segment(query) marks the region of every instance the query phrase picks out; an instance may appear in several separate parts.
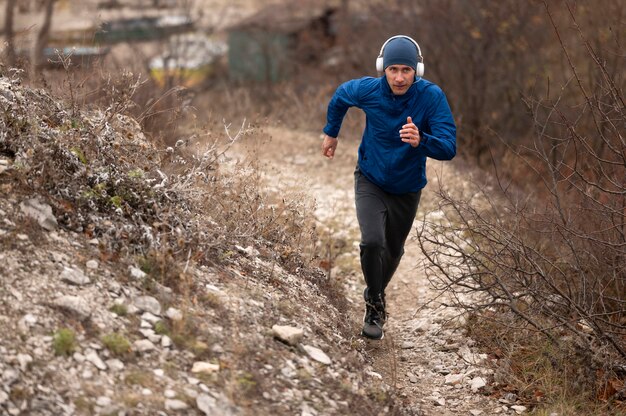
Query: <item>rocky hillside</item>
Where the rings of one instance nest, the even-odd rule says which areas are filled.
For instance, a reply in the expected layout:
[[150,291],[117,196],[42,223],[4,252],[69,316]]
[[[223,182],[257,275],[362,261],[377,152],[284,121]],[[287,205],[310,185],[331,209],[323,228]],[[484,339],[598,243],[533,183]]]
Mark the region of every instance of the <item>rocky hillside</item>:
[[220,139],[197,148],[182,141],[172,148],[160,148],[146,140],[138,124],[113,105],[104,110],[87,111],[20,84],[19,77],[0,77],[0,332],[0,414],[14,415],[301,414],[402,414],[407,412],[368,364],[360,343],[354,340],[341,287],[334,284],[300,254],[302,247],[315,247],[315,230],[305,200],[270,202],[254,181],[254,173],[220,166],[224,148]]

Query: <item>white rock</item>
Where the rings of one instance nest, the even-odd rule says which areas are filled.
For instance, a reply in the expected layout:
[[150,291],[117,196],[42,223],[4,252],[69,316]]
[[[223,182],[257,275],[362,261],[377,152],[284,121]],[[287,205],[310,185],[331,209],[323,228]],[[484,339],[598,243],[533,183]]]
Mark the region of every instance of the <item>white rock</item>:
[[411,341],[405,341],[401,344],[401,348],[404,349],[412,349],[415,347],[415,343]]
[[515,406],[511,406],[511,410],[512,408],[517,414],[521,414],[525,412],[527,409],[527,407],[519,405],[513,405]]
[[105,407],[109,406],[112,402],[110,398],[105,396],[99,396],[96,401],[96,405],[101,407]]
[[99,356],[96,351],[92,350],[88,350],[85,355],[85,360],[93,364],[94,366],[100,370],[106,370],[107,366],[102,360]]
[[304,333],[303,329],[290,326],[273,325],[272,330],[274,337],[278,338],[288,344],[294,346],[298,344],[303,337]]
[[165,402],[165,408],[168,410],[178,411],[179,410],[184,410],[188,408],[188,405],[184,402],[180,400],[174,399],[166,399]]
[[157,324],[155,323],[162,320],[162,318],[153,314],[149,312],[145,312],[141,315],[141,319],[142,319],[153,324]]
[[32,326],[36,324],[38,320],[37,316],[35,316],[29,313],[28,313],[24,315],[22,319],[24,323],[28,325],[28,326]]
[[199,410],[203,412],[206,416],[210,416],[218,414],[217,412],[219,411],[217,401],[215,398],[206,394],[200,394],[196,399],[196,404]]
[[449,374],[445,376],[445,384],[448,385],[456,385],[462,382],[464,375],[462,374]]
[[131,276],[132,277],[139,280],[144,278],[148,275],[140,269],[133,266],[129,266],[129,272]]
[[29,364],[32,363],[33,359],[30,355],[26,354],[18,354],[17,357],[18,362],[20,366],[20,368],[23,372],[27,371]]
[[87,369],[85,369],[82,373],[82,378],[87,380],[93,378],[93,372],[91,370]]
[[84,299],[78,296],[64,295],[53,300],[53,304],[58,307],[66,310],[76,315],[79,319],[84,320],[90,317],[92,312],[92,306]]
[[90,283],[90,279],[79,269],[75,268],[64,267],[64,269],[61,274],[60,277],[61,280],[67,283],[75,285],[80,286],[86,285]]
[[163,377],[165,373],[164,370],[160,369],[154,369],[153,372],[157,377]]
[[166,317],[174,321],[180,321],[183,319],[183,315],[181,311],[175,308],[171,307],[169,307],[166,312]]
[[164,396],[169,399],[176,397],[176,393],[175,391],[170,389],[166,389],[164,392]]
[[148,388],[143,388],[141,392],[142,395],[145,396],[149,396],[153,394],[152,390],[151,390]]
[[330,365],[331,364],[331,360],[321,349],[311,346],[307,345],[303,345],[304,349],[311,358],[316,361],[326,365]]
[[151,351],[156,349],[156,347],[150,340],[144,339],[142,340],[138,340],[133,343],[133,350],[140,352],[146,352]]
[[469,411],[472,416],[479,416],[483,414],[483,410],[473,409]]
[[486,381],[484,378],[480,377],[476,377],[471,380],[470,385],[472,392],[476,392],[481,388],[485,386],[486,386]]
[[370,370],[366,370],[365,373],[370,376],[374,377],[380,380],[382,380],[382,375],[376,372]]
[[33,198],[28,200],[27,200],[20,203],[20,210],[26,215],[36,220],[40,226],[48,231],[52,231],[58,228],[58,224],[50,206],[47,204],[42,202],[37,198]]
[[110,359],[106,361],[107,366],[113,371],[114,371],[118,372],[123,370],[125,366],[123,362],[121,360],[117,359]]
[[86,262],[86,267],[91,270],[95,270],[98,269],[99,264],[97,260],[90,260]]
[[192,373],[204,373],[209,374],[217,372],[221,369],[220,368],[219,364],[215,364],[207,362],[195,362],[192,367]]
[[446,405],[446,401],[445,398],[438,397],[433,399],[434,404],[438,406],[442,406],[442,407]]
[[78,352],[74,352],[72,356],[77,363],[83,363],[85,360],[85,356],[82,354]]
[[153,297],[149,296],[140,296],[134,299],[133,303],[140,311],[153,313],[151,314],[156,315],[161,315],[161,306],[157,299]]
[[172,341],[170,337],[166,335],[163,335],[161,339],[161,346],[165,348],[169,348],[173,345]]
[[2,405],[8,402],[9,398],[8,394],[3,390],[0,389],[0,405]]

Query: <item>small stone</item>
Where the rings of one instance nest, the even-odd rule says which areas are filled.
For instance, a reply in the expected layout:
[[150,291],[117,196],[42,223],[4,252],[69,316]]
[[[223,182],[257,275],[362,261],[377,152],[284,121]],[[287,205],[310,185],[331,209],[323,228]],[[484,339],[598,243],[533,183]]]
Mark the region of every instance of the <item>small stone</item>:
[[30,355],[26,354],[18,354],[17,357],[18,362],[20,366],[20,368],[23,372],[27,371],[28,368],[30,363],[32,363],[33,359]]
[[82,378],[87,380],[93,378],[93,372],[91,370],[87,369],[85,369],[82,373]]
[[217,372],[221,369],[220,368],[219,364],[215,364],[207,362],[195,362],[193,365],[192,369],[192,373],[202,373],[209,374]]
[[153,394],[152,390],[151,390],[148,388],[143,388],[141,392],[142,395],[145,396],[149,396]]
[[165,374],[164,370],[160,369],[154,369],[153,372],[157,377],[163,377]]
[[111,400],[109,397],[103,396],[99,396],[96,401],[96,405],[102,407],[106,407],[110,405],[112,401]]
[[217,400],[213,397],[206,394],[200,394],[196,399],[196,404],[199,410],[203,412],[207,416],[218,414],[219,410]]
[[140,311],[153,313],[151,314],[156,315],[161,315],[161,306],[159,302],[156,298],[149,296],[140,296],[134,299],[133,303]]
[[85,360],[93,364],[94,366],[100,370],[106,370],[107,368],[106,364],[105,364],[99,356],[96,351],[92,350],[88,350],[88,351],[85,355]]
[[157,322],[163,320],[158,316],[157,316],[149,312],[145,312],[141,315],[141,319],[142,319],[152,324],[156,324]]
[[0,405],[2,405],[8,402],[9,398],[8,394],[4,391],[0,389]]
[[408,378],[411,383],[418,383],[418,377],[414,374],[410,372],[408,373],[407,374]]
[[82,298],[77,296],[66,295],[56,298],[53,302],[53,304],[58,307],[76,315],[79,319],[84,320],[90,317],[92,312],[92,308],[86,300]]
[[512,393],[508,392],[510,393],[506,393],[503,398],[505,402],[506,403],[513,403],[517,400],[518,396],[514,393]]
[[96,238],[94,238],[88,241],[88,242],[90,245],[97,246],[99,245],[99,240]]
[[326,365],[330,365],[331,364],[331,360],[321,349],[311,346],[307,345],[303,345],[304,349],[311,358],[316,361]]
[[61,274],[60,277],[61,280],[67,283],[79,286],[82,286],[90,283],[90,279],[79,269],[75,268],[64,267],[64,269]]
[[144,339],[142,340],[138,340],[133,343],[133,350],[140,352],[146,352],[151,351],[156,349],[156,347],[150,340]]
[[161,339],[161,346],[164,348],[170,348],[173,344],[173,343],[170,337],[166,335],[163,335]]
[[483,414],[483,411],[481,410],[473,409],[469,411],[472,416],[479,416]]
[[174,399],[172,398],[176,397],[176,393],[175,391],[170,389],[166,389],[164,392],[164,396],[169,399]]
[[94,270],[98,269],[99,264],[97,260],[90,260],[86,262],[86,265],[87,269]]
[[304,333],[303,329],[290,326],[273,325],[272,330],[274,337],[275,337],[288,344],[294,346],[298,344],[303,337]]
[[446,402],[445,398],[443,398],[437,397],[436,399],[435,397],[433,401],[436,406],[445,406]]
[[180,400],[172,399],[166,399],[165,402],[165,407],[167,410],[171,410],[175,411],[184,410],[188,408],[188,405],[184,402]]
[[527,409],[527,407],[519,405],[514,405],[510,407],[518,414],[520,414],[524,413]]
[[125,366],[123,362],[121,360],[117,359],[110,359],[106,361],[106,365],[112,370],[110,371],[114,371],[118,372],[123,370]]
[[166,312],[166,317],[172,320],[173,321],[180,321],[183,319],[183,315],[181,311],[175,308],[171,307],[169,307]]
[[463,380],[464,376],[463,374],[449,374],[445,376],[445,384],[448,385],[455,385],[459,384]]
[[415,347],[415,343],[410,341],[405,341],[401,344],[401,348],[404,349],[413,349]]
[[477,392],[482,387],[486,386],[486,381],[484,378],[480,377],[476,377],[472,379],[470,383],[470,387],[473,392]]
[[74,353],[72,356],[77,363],[83,363],[85,360],[85,356],[82,354],[78,352],[74,352]]
[[129,270],[131,277],[136,278],[134,279],[140,280],[146,277],[148,275],[140,269],[130,265]]
[[56,218],[53,214],[52,209],[48,204],[42,202],[37,198],[34,198],[27,200],[20,203],[20,208],[23,213],[29,217],[35,219],[41,227],[48,231],[52,231],[58,228],[58,224]]

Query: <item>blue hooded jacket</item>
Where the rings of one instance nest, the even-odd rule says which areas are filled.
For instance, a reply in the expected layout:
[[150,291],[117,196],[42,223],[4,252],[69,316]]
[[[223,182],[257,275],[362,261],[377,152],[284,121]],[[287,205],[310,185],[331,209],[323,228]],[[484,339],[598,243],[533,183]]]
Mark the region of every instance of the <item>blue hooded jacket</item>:
[[[358,152],[358,167],[364,176],[387,192],[394,194],[400,194],[420,191],[427,183],[425,169],[427,156],[438,160],[450,160],[456,155],[456,128],[450,108],[443,92],[437,85],[424,79],[419,79],[402,95],[394,95],[384,75],[379,78],[366,77],[345,82],[338,87],[328,106],[327,115],[327,123],[323,130],[329,137],[337,137],[344,117],[350,107],[362,108],[366,115],[366,125]],[[401,140],[399,131],[406,122],[409,115],[419,130],[421,138],[420,144],[415,148]]]

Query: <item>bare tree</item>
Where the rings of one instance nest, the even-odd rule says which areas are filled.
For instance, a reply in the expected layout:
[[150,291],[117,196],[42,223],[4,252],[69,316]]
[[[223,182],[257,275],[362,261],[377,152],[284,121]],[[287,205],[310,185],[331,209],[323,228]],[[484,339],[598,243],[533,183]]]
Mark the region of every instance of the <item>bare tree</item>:
[[6,50],[6,54],[7,62],[10,67],[15,66],[16,62],[16,57],[14,41],[14,29],[13,25],[14,21],[14,14],[15,6],[18,0],[7,0],[5,12],[5,37],[7,45]]
[[38,33],[33,50],[31,61],[33,75],[37,73],[45,63],[44,50],[48,43],[51,29],[54,6],[56,0],[46,0],[44,11],[44,21]]

